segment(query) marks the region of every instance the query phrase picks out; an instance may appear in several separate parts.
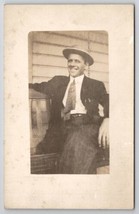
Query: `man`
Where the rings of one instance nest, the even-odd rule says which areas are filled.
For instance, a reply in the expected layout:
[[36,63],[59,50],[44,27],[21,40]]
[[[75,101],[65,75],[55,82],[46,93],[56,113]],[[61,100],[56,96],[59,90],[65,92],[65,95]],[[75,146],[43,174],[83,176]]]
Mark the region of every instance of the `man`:
[[[108,122],[109,110],[108,95],[105,88],[103,83],[99,81],[85,77],[84,72],[88,66],[92,65],[94,61],[91,55],[86,51],[82,49],[76,48],[67,48],[63,50],[63,54],[67,61],[69,77],[63,76],[56,76],[49,81],[38,84],[30,84],[30,87],[36,90],[44,93],[48,95],[51,99],[51,118],[48,130],[42,142],[38,144],[37,150],[37,154],[44,153],[60,152],[59,167],[59,173],[72,174],[96,174],[97,159],[97,155],[99,146],[107,147],[109,141],[108,138]],[[103,106],[104,115],[102,118],[99,113],[99,105]]]

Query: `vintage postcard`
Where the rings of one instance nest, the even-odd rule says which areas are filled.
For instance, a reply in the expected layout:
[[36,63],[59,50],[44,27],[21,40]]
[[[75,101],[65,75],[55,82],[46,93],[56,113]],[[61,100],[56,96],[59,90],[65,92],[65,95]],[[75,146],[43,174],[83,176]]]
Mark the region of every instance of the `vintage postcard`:
[[4,12],[4,43],[5,55],[4,59],[5,75],[4,81],[5,93],[5,139],[4,143],[5,151],[5,208],[57,209],[134,209],[134,203],[134,5],[90,5],[5,5]]

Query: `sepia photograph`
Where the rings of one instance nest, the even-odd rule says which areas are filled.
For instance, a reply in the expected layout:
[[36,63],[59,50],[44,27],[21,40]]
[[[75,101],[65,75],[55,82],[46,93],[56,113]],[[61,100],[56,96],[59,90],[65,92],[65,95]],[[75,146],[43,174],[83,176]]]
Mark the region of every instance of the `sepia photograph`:
[[133,209],[134,205],[134,6],[129,4],[125,5],[94,4],[74,5],[26,5],[14,5],[6,4],[4,9],[4,121],[4,193],[5,209],[32,209]]
[[108,33],[104,31],[80,31],[58,32],[30,32],[28,37],[29,47],[29,91],[30,113],[31,139],[30,138],[31,148],[31,173],[34,174],[109,174],[109,88],[108,43]]

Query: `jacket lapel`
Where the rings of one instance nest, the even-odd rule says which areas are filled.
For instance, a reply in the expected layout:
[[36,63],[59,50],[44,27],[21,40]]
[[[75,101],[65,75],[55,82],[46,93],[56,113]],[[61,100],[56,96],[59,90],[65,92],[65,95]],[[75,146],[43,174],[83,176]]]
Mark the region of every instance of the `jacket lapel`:
[[84,76],[84,77],[81,90],[81,99],[83,104],[85,105],[85,99],[88,98],[88,81],[86,76]]
[[66,89],[70,80],[70,77],[66,77],[68,78],[64,78],[66,79],[62,81],[61,85],[59,91],[60,89],[60,96],[61,100],[63,100]]

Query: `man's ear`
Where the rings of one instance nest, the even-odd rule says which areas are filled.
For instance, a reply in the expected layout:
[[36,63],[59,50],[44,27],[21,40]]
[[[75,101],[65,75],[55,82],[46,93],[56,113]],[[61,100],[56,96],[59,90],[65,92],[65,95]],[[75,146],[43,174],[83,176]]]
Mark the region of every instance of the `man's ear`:
[[85,70],[88,70],[89,68],[89,63],[87,61],[85,64]]

